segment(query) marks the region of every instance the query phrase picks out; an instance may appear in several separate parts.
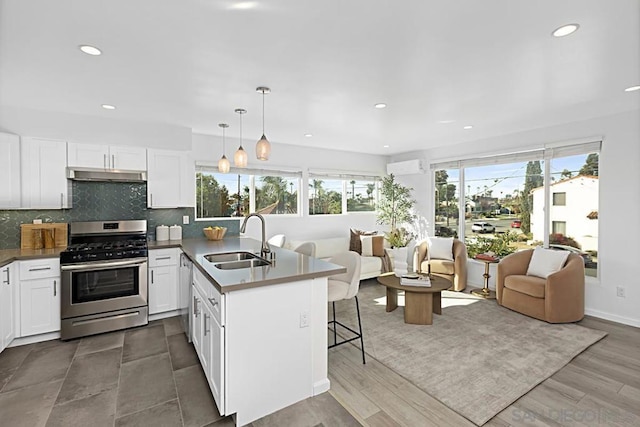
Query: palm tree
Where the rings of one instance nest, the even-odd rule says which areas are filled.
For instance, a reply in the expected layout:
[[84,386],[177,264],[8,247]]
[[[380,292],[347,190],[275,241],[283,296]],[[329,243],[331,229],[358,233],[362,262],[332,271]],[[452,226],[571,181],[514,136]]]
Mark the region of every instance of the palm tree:
[[287,182],[283,177],[277,176],[262,176],[260,179],[263,184],[260,194],[260,199],[259,201],[256,193],[256,203],[257,207],[263,208],[277,202],[276,213],[285,213],[285,204],[283,195],[287,192]]
[[355,185],[356,181],[355,180],[351,180],[350,183],[352,186],[351,198],[354,199],[355,197]]
[[309,187],[313,189],[314,192],[312,202],[312,213],[316,213],[316,206],[317,194],[321,192],[323,188],[322,189],[323,180],[313,179],[311,184],[309,184]]
[[366,191],[368,198],[370,204],[372,204],[373,199],[372,194],[375,189],[375,184],[371,183],[370,183],[365,186],[367,187]]

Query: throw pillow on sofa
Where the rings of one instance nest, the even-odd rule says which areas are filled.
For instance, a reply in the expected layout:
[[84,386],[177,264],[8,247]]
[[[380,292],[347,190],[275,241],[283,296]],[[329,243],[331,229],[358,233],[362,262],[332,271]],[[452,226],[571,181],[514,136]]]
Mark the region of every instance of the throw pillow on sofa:
[[369,236],[376,235],[378,231],[365,231],[354,229],[350,229],[350,241],[349,250],[357,252],[358,254],[362,254],[362,246],[360,238],[361,235]]
[[361,245],[361,256],[375,256],[380,257],[384,256],[384,236],[372,235],[360,235]]

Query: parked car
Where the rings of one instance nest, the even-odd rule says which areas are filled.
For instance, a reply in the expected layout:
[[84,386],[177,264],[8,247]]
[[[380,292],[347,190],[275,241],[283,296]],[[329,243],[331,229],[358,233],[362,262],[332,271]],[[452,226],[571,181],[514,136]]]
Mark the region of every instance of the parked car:
[[435,234],[436,236],[445,237],[453,237],[457,238],[457,232],[451,228],[444,226],[436,225],[435,228]]
[[566,245],[556,244],[549,244],[550,249],[559,250],[565,250],[578,255],[582,257],[585,264],[585,268],[597,268],[597,263],[594,262],[590,254],[574,247]]
[[473,223],[471,228],[472,232],[477,233],[488,233],[495,232],[495,226],[487,222],[476,222],[474,223]]
[[514,219],[511,224],[511,228],[521,228],[522,221],[519,219]]

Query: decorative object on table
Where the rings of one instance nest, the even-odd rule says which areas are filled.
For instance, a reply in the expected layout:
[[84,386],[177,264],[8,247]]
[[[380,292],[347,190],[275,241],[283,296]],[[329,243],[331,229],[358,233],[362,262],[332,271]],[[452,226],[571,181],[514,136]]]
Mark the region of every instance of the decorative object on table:
[[414,262],[416,272],[420,272],[445,278],[452,283],[451,290],[457,291],[461,291],[465,289],[467,284],[467,252],[465,244],[461,240],[436,237],[429,237],[429,238],[417,244],[415,253]]
[[426,274],[408,273],[400,277],[400,284],[404,286],[416,286],[431,287],[431,281],[429,275]]
[[[563,254],[559,250],[537,249],[517,252],[502,259],[497,267],[496,286],[498,304],[531,317],[551,323],[558,323],[575,322],[581,320],[584,316],[585,280],[583,259],[580,255],[571,253]],[[530,269],[535,260],[535,255],[542,255],[541,259],[548,259],[549,264],[546,269],[537,267]],[[532,272],[543,276],[531,275]],[[566,261],[562,262],[563,257]]]
[[489,278],[491,277],[489,272],[490,264],[499,262],[499,258],[493,252],[489,252],[476,255],[474,259],[485,263],[485,267],[483,276],[484,280],[483,288],[477,289],[473,289],[470,293],[476,296],[487,299],[496,299],[496,292],[489,289]]
[[209,227],[203,228],[203,231],[207,239],[216,241],[221,240],[223,239],[225,234],[228,228],[224,227],[215,226],[213,227]]
[[68,243],[68,223],[43,223],[41,224],[21,224],[21,243],[20,245],[21,249],[47,249],[61,247],[67,247]]
[[165,241],[169,240],[169,227],[164,225],[161,225],[156,227],[156,241]]
[[262,86],[257,88],[256,87],[256,91],[262,93],[262,130],[262,135],[260,139],[256,145],[256,155],[258,160],[264,161],[268,160],[271,153],[271,144],[267,139],[265,135],[265,128],[264,123],[265,113],[264,100],[266,94],[270,93],[270,88]]
[[169,227],[169,240],[181,240],[182,238],[182,227],[178,225],[172,225],[174,226]]

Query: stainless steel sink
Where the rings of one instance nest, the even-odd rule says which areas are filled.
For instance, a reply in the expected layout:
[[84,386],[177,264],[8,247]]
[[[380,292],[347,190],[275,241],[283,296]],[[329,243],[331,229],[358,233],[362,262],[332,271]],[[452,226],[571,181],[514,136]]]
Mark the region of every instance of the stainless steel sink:
[[270,265],[270,262],[261,258],[257,257],[253,259],[247,259],[235,261],[227,262],[223,262],[215,264],[214,263],[214,267],[224,270],[228,270],[248,268],[261,266]]
[[259,256],[249,252],[243,251],[233,252],[221,253],[205,255],[204,258],[208,261],[212,263],[222,263],[254,259],[259,258]]

